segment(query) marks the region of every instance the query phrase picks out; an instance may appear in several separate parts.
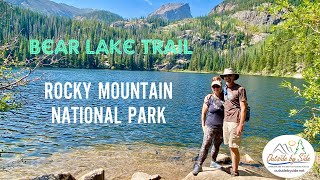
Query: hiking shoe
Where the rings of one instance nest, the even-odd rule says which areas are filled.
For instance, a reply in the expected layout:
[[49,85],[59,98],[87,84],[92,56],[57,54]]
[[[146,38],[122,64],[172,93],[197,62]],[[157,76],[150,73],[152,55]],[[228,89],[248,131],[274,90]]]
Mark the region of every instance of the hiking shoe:
[[219,164],[213,161],[212,162],[211,160],[210,167],[216,169],[220,169],[222,166]]
[[234,172],[232,169],[230,173],[232,177],[239,176],[239,172]]
[[194,176],[197,176],[199,172],[200,172],[204,171],[202,170],[202,166],[197,163],[193,165],[195,166],[194,167],[192,172]]

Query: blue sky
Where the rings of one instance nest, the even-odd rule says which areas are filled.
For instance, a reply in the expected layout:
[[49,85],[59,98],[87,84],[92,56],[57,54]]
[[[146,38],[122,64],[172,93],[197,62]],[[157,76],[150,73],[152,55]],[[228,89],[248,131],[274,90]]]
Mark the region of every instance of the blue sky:
[[86,8],[101,9],[110,11],[120,15],[125,18],[138,18],[142,16],[145,17],[152,12],[157,9],[162,5],[168,3],[189,3],[191,10],[192,16],[195,17],[202,15],[207,15],[209,11],[223,0],[52,0],[56,2],[60,2],[80,8]]

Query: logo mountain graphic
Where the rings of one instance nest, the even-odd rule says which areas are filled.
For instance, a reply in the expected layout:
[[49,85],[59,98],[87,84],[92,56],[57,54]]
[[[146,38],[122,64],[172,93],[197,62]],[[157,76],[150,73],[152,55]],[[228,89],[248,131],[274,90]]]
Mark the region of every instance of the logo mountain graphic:
[[293,149],[292,151],[291,147],[288,147],[287,144],[283,144],[283,146],[280,142],[273,151],[273,153],[280,152],[282,154],[288,154],[293,153]]

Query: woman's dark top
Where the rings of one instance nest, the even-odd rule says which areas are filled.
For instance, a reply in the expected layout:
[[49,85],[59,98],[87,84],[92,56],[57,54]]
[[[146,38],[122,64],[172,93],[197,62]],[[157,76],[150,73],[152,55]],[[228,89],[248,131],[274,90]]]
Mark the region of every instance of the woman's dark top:
[[211,94],[210,94],[206,96],[204,100],[204,103],[208,105],[208,112],[206,120],[205,125],[211,128],[222,128],[224,116],[224,110],[223,101],[215,96]]

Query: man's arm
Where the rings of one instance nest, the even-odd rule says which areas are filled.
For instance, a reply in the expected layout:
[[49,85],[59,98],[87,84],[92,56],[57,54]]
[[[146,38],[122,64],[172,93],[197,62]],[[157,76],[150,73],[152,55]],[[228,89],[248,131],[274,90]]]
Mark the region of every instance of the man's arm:
[[239,137],[242,133],[244,127],[244,123],[246,118],[247,106],[247,101],[240,101],[240,121],[236,132]]

